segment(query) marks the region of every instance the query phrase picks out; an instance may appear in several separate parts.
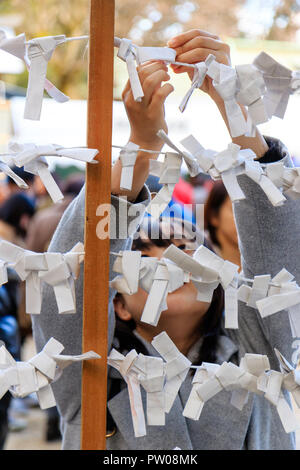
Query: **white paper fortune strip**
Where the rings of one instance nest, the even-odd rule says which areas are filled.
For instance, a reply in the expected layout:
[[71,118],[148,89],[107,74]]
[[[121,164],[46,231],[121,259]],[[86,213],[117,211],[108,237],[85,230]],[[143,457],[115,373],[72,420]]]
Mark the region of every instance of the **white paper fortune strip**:
[[184,97],[180,105],[179,106],[180,112],[184,112],[185,109],[192,94],[196,88],[200,88],[201,87],[203,83],[208,70],[208,67],[212,61],[216,59],[216,57],[212,54],[210,54],[206,59],[204,62],[200,62],[196,64],[194,64],[195,66],[194,73],[190,89],[188,91]]
[[10,155],[14,163],[18,167],[24,167],[24,170],[40,177],[50,196],[54,203],[58,202],[63,199],[63,195],[51,174],[51,173],[48,167],[48,163],[45,157],[65,157],[84,162],[95,162],[94,157],[98,154],[98,150],[81,147],[65,148],[56,144],[38,145],[31,143],[19,144],[12,141],[9,145],[9,149]]
[[112,349],[108,358],[108,364],[118,370],[124,379],[128,387],[128,391],[131,411],[133,425],[135,437],[141,437],[146,435],[146,427],[143,406],[140,387],[139,376],[140,372],[139,369],[135,368],[135,363],[138,357],[138,355],[135,350],[132,350],[125,356],[121,354],[114,349]]
[[161,426],[165,424],[165,413],[169,413],[175,400],[180,387],[188,372],[191,362],[182,355],[165,332],[153,338],[152,344],[162,356],[163,358],[154,357],[137,354],[135,350],[131,351],[125,356],[113,349],[108,358],[108,364],[118,370],[128,385],[128,390],[135,436],[140,437],[146,435],[146,427],[140,387],[141,384],[147,393],[147,424]]
[[235,69],[229,66],[213,61],[208,68],[207,74],[213,79],[212,83],[217,92],[224,101],[225,108],[228,120],[231,136],[236,137],[243,135],[247,132],[247,125],[241,109],[236,100],[236,96],[238,89],[237,87],[238,81],[237,73]]
[[248,107],[247,129],[246,136],[255,137],[256,131],[256,125],[266,122],[269,118],[265,106],[263,98],[266,90],[265,83],[262,75],[253,65],[249,64],[250,65],[237,65],[236,69],[238,80],[238,90],[236,98],[239,103]]
[[288,105],[289,96],[299,89],[300,85],[300,71],[292,71],[282,65],[265,52],[261,52],[256,58],[253,63],[263,76],[267,90],[267,92],[264,97],[264,100],[269,118],[276,116],[283,119]]
[[[25,34],[21,34],[13,38],[7,38],[5,32],[0,29],[0,49],[1,49],[19,58],[24,61],[29,72],[29,81],[25,107],[24,117],[30,119],[39,119],[43,96],[43,90],[45,89],[49,95],[58,102],[65,102],[69,100],[67,96],[56,88],[50,81],[46,79],[46,74],[47,64],[56,46],[57,45],[71,39],[64,36],[58,36],[32,39],[27,44]],[[34,69],[30,72],[32,66]]]
[[15,173],[13,172],[6,162],[0,160],[0,171],[12,179],[20,188],[24,189],[28,189],[28,186],[25,181],[21,178]]
[[202,245],[196,250],[192,257],[188,255],[174,245],[170,245],[165,251],[163,255],[165,258],[169,259],[179,266],[185,271],[191,273],[191,279],[198,291],[197,300],[204,302],[211,302],[214,291],[220,282],[225,291],[225,328],[238,328],[238,301],[237,297],[238,277],[238,266],[221,258]]
[[175,152],[167,152],[165,155],[164,162],[159,162],[155,160],[150,160],[150,164],[149,173],[160,177],[159,182],[163,187],[152,200],[146,209],[148,213],[150,213],[153,218],[158,218],[168,205],[172,197],[173,191],[176,184],[179,181],[181,173],[181,167],[183,160],[186,164],[189,172],[191,176],[196,176],[201,170],[197,161],[194,157],[190,155],[187,151],[181,150],[175,145],[163,130],[159,130],[157,134],[168,146],[172,148]]
[[132,190],[132,183],[133,179],[134,167],[136,161],[137,155],[139,148],[139,146],[131,142],[128,142],[121,151],[119,156],[122,166],[121,178],[120,183],[120,188],[128,190]]
[[173,405],[180,388],[188,373],[191,363],[177,348],[165,331],[154,337],[151,343],[163,358],[166,362],[166,381],[164,386],[165,402],[165,412],[169,413]]
[[260,186],[273,206],[279,206],[283,204],[286,199],[278,187],[274,184],[266,170],[262,167],[258,161],[255,161],[256,156],[252,150],[248,149],[241,150],[240,146],[233,143],[229,144],[226,150],[219,152],[215,152],[211,150],[205,150],[195,137],[191,135],[181,141],[182,145],[198,160],[199,164],[205,173],[209,174],[214,180],[222,179],[228,193],[233,202],[245,199],[245,196],[238,183],[237,176],[242,175],[246,175]]
[[76,356],[60,355],[64,348],[62,344],[52,337],[46,344],[41,352],[37,354],[27,362],[16,362],[7,350],[3,344],[0,348],[0,400],[8,390],[15,397],[22,398],[36,391],[41,409],[45,409],[56,405],[55,399],[50,384],[60,377],[64,368],[75,362],[93,359],[100,359],[99,355],[92,351]]
[[40,118],[44,90],[48,63],[51,58],[54,51],[57,46],[65,42],[66,36],[64,35],[57,36],[51,36],[32,39],[28,43],[27,56],[30,62],[29,77],[26,100],[24,116],[25,119],[39,120]]
[[59,313],[76,313],[75,287],[74,282],[79,275],[80,265],[84,258],[84,247],[82,243],[76,244],[70,252],[64,254],[58,253],[35,253],[12,244],[1,239],[0,244],[0,260],[9,264],[15,270],[22,281],[26,281],[26,312],[29,314],[40,314],[42,301],[42,281],[53,287],[57,303]]
[[112,269],[122,275],[116,277],[109,285],[120,293],[131,295],[137,292],[140,286],[149,293],[142,315],[141,321],[156,326],[159,320],[162,311],[167,310],[167,295],[182,286],[184,282],[188,282],[188,274],[175,264],[163,259],[159,261],[155,258],[141,258],[141,252],[137,251],[123,251],[117,256]]
[[137,70],[136,66],[150,60],[155,60],[164,61],[168,63],[175,61],[176,51],[173,49],[165,47],[140,47],[133,44],[130,40],[125,38],[123,39],[115,38],[115,46],[119,48],[117,54],[119,58],[126,62],[130,82],[132,91],[135,101],[140,102],[144,95]]

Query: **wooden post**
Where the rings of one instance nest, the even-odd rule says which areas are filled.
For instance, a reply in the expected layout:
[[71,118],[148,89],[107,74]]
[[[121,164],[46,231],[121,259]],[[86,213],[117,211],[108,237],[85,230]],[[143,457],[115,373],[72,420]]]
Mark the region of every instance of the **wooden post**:
[[82,387],[82,417],[81,448],[85,450],[105,450],[107,387],[107,334],[108,324],[109,258],[110,242],[109,238],[102,240],[98,239],[96,233],[96,227],[99,220],[96,216],[97,207],[101,204],[109,204],[111,191],[111,148],[112,126],[113,86],[114,30],[114,0],[90,0],[90,31],[89,54],[87,147],[99,149],[98,159],[100,164],[87,164],[85,223],[85,255],[84,278],[83,336],[82,345],[82,351],[93,350],[101,355],[102,359],[91,361],[87,361],[83,364]]

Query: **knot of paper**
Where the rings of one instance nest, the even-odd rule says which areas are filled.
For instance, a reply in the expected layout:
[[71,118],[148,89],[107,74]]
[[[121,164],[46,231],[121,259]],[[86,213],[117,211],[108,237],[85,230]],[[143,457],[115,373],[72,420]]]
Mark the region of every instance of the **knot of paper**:
[[253,63],[256,68],[262,73],[265,83],[267,91],[264,97],[264,100],[269,118],[276,116],[283,119],[286,111],[290,95],[294,93],[300,87],[299,72],[294,72],[282,65],[265,52],[261,52],[256,58]]
[[41,410],[57,405],[52,391],[50,383],[58,379],[64,368],[74,362],[100,358],[100,356],[92,351],[76,356],[65,356],[60,354],[64,348],[62,344],[53,338],[51,338],[44,347],[42,351],[36,355],[27,362],[16,362],[7,350],[4,345],[0,347],[0,400],[8,390],[15,397],[22,398],[36,391]]
[[[26,52],[26,41],[25,34],[21,34],[13,38],[7,38],[3,30],[0,39],[0,49],[1,49],[19,58],[24,61],[29,72],[29,81],[27,93],[24,117],[30,119],[39,119],[43,95],[44,88],[49,95],[58,102],[64,102],[70,99],[67,96],[56,88],[50,81],[46,79],[46,74],[47,64],[51,56],[51,46],[55,47],[65,40],[65,36],[57,36],[53,38],[36,38],[29,42],[27,55]],[[33,72],[30,71],[33,66]]]
[[259,162],[254,160],[256,156],[252,150],[248,149],[241,150],[240,146],[231,142],[224,151],[218,152],[211,150],[205,150],[199,142],[191,135],[181,141],[181,143],[197,160],[204,172],[211,176],[214,180],[221,179],[230,197],[233,202],[245,199],[245,195],[238,182],[237,176],[242,175],[246,175],[260,186],[260,187],[274,206],[281,206],[286,199],[282,193],[273,182],[268,174],[264,171]]
[[271,370],[268,358],[264,355],[254,354],[246,354],[241,360],[240,367],[230,362],[225,362],[221,365],[216,364],[204,363],[198,368],[193,380],[193,386],[190,395],[183,412],[184,416],[194,420],[199,420],[205,403],[223,390],[232,392],[231,400],[231,404],[241,411],[248,400],[249,392],[262,395],[276,407],[280,418],[284,428],[287,433],[295,431],[298,427],[297,420],[285,399],[282,391],[284,375],[279,372]]
[[169,413],[173,405],[180,388],[188,373],[191,363],[178,349],[169,337],[165,331],[153,338],[151,345],[156,349],[166,362],[165,368],[166,374],[166,381],[163,390],[165,398],[165,412]]
[[167,260],[163,260],[159,261],[155,258],[141,258],[141,251],[122,251],[116,259],[113,266],[113,270],[122,275],[116,277],[109,285],[114,288],[120,293],[131,295],[137,292],[139,287],[143,288],[148,294],[147,300],[142,314],[141,321],[156,326],[162,312],[167,309],[167,294],[176,290],[189,280],[183,270],[175,264],[171,263]]
[[108,364],[118,370],[124,379],[127,385],[134,431],[136,437],[141,437],[146,435],[146,430],[145,419],[142,400],[139,379],[139,370],[134,367],[135,362],[138,357],[138,355],[135,350],[131,350],[125,357],[113,348],[108,358]]
[[[285,269],[282,269],[277,275],[273,277],[268,286],[267,294],[263,298],[255,294],[258,298],[256,301],[256,306],[263,318],[276,313],[282,310],[288,310],[288,313],[290,322],[291,330],[293,337],[299,337],[300,333],[300,313],[299,309],[300,299],[300,288],[294,279],[294,276]],[[263,276],[266,278],[261,281],[261,288],[264,293],[267,288],[267,276]]]
[[165,425],[165,399],[164,388],[166,371],[165,370],[165,364],[161,358],[155,357],[145,356],[140,353],[135,363],[135,367],[140,371],[138,378],[140,383],[146,392],[147,422],[148,425],[161,426]]
[[66,157],[85,162],[92,162],[94,158],[97,154],[99,150],[93,149],[76,147],[72,148],[65,148],[56,144],[36,145],[32,143],[20,144],[13,142],[9,143],[9,150],[14,163],[18,167],[24,167],[24,170],[40,177],[52,200],[55,203],[63,199],[64,196],[58,186],[50,172],[45,156],[49,156]]
[[217,92],[224,101],[225,108],[231,135],[233,137],[237,137],[243,135],[247,132],[247,127],[245,119],[241,109],[236,100],[236,98],[238,79],[237,74],[235,69],[229,66],[212,61],[208,69],[207,74],[213,79],[212,83]]
[[253,65],[249,64],[250,65],[240,65],[236,66],[236,70],[238,78],[238,90],[236,97],[238,102],[248,107],[247,128],[246,136],[255,137],[256,131],[255,126],[268,121],[269,117],[267,113],[263,97],[266,89],[264,80],[261,74]]
[[121,178],[120,183],[120,188],[128,190],[132,190],[132,183],[133,179],[134,167],[136,161],[137,155],[138,149],[139,151],[139,146],[129,141],[121,151],[119,156],[122,166]]
[[35,253],[21,248],[6,241],[2,240],[0,243],[0,260],[10,264],[17,273],[22,281],[26,281],[26,312],[29,314],[40,314],[42,302],[42,281],[53,287],[55,295],[59,313],[76,313],[76,309],[75,288],[74,281],[79,275],[80,264],[84,257],[83,252],[84,248],[82,243],[76,244],[71,251],[65,254],[57,253]]
[[148,213],[150,213],[153,218],[158,218],[160,215],[166,208],[171,200],[174,189],[180,178],[181,172],[182,160],[186,163],[189,173],[192,177],[197,175],[201,170],[196,159],[187,152],[181,150],[174,144],[163,130],[159,130],[157,134],[168,146],[172,148],[176,152],[167,152],[164,159],[164,162],[160,162],[155,160],[150,160],[149,173],[159,177],[159,183],[164,185],[163,187],[152,200],[146,209]]
[[[29,77],[24,115],[25,119],[39,120],[40,118],[47,71],[48,63],[56,47],[60,44],[64,42],[66,38],[64,34],[59,36],[51,36],[32,39],[28,44],[27,55],[30,61],[29,72]],[[69,100],[64,94],[65,99],[63,101]],[[60,101],[62,97],[60,93]]]
[[277,188],[290,198],[295,200],[300,198],[300,167],[285,167],[283,162],[281,161],[266,165],[264,172],[267,177],[275,184]]
[[140,81],[136,66],[148,61],[153,60],[169,62],[175,62],[176,52],[174,49],[163,47],[140,47],[133,44],[129,39],[123,38],[124,39],[115,38],[115,46],[119,48],[117,56],[121,59],[126,62],[129,78],[134,100],[139,102],[143,99],[144,93]]
[[193,92],[196,88],[200,88],[201,87],[203,83],[208,70],[208,68],[211,62],[216,59],[214,55],[210,54],[206,59],[204,62],[200,62],[196,64],[195,63],[194,73],[190,89],[188,91],[184,97],[179,107],[180,111],[183,113]]
[[196,250],[192,257],[188,255],[174,245],[170,245],[165,251],[163,255],[165,258],[169,259],[184,271],[190,273],[190,278],[197,289],[197,300],[204,302],[211,303],[214,291],[220,283],[225,291],[225,328],[238,328],[238,303],[237,295],[238,279],[237,275],[238,271],[238,266],[226,260],[224,260],[202,245]]

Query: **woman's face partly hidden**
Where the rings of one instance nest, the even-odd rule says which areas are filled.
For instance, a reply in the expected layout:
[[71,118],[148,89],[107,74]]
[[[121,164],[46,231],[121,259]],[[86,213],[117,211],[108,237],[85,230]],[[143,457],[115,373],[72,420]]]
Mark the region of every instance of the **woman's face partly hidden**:
[[[157,328],[168,326],[168,322],[173,322],[175,319],[180,320],[180,318],[184,319],[187,328],[189,324],[193,329],[200,325],[202,319],[209,307],[211,303],[197,301],[197,290],[193,283],[189,282],[173,292],[168,294],[167,299],[168,309],[162,312]],[[125,312],[124,320],[128,320],[132,318],[136,324],[146,325],[140,321],[148,295],[148,293],[139,287],[138,293],[131,295],[122,294],[124,302],[123,308]],[[146,249],[142,250],[142,256],[155,257],[161,259],[166,248],[164,247],[158,247],[151,243]],[[172,241],[176,246],[184,250],[185,241],[176,239]],[[122,319],[122,315],[117,307],[116,312]]]

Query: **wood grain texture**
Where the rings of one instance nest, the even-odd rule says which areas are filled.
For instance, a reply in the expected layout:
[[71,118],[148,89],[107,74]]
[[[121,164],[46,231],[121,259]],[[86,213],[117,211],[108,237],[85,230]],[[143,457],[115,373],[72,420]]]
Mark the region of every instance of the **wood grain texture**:
[[113,88],[114,26],[114,0],[90,0],[90,32],[89,55],[88,104],[87,147],[99,149],[98,164],[88,164],[86,182],[85,243],[84,291],[83,330],[82,351],[93,350],[102,356],[99,360],[87,361],[83,364],[82,387],[82,413],[81,448],[85,450],[105,450],[107,385],[107,339],[108,317],[109,269],[109,257],[110,243],[109,238],[101,241],[96,234],[96,228],[100,218],[96,216],[97,207],[101,204],[109,204],[111,191],[111,149],[112,127]]

